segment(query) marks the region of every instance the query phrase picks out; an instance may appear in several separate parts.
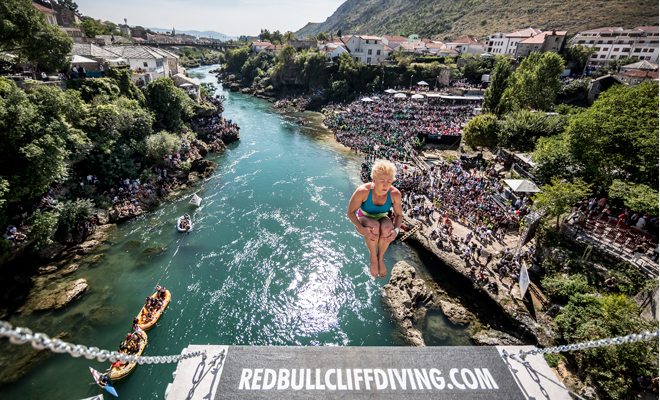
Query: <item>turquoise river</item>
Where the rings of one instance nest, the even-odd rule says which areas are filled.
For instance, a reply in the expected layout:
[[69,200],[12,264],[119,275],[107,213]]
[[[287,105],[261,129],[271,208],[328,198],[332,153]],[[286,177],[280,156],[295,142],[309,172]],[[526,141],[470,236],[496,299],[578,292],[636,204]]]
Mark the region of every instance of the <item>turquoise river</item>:
[[[149,331],[149,343],[144,355],[176,355],[189,344],[217,344],[317,346],[405,346],[380,295],[386,279],[372,280],[368,272],[366,246],[345,215],[346,204],[359,181],[360,158],[335,143],[331,134],[302,128],[290,117],[275,112],[270,103],[243,94],[224,92],[210,72],[214,66],[190,70],[192,76],[217,85],[217,93],[227,96],[224,116],[239,123],[241,140],[229,146],[225,153],[212,158],[219,166],[215,174],[195,189],[204,199],[200,208],[192,209],[187,203],[192,190],[142,217],[119,226],[106,249],[103,260],[91,266],[82,265],[70,278],[86,278],[90,289],[80,300],[61,311],[13,317],[9,322],[54,336],[65,331],[67,341],[114,350],[128,331],[132,320],[157,283],[167,286],[174,298],[157,325]],[[35,366],[17,382],[0,388],[0,399],[80,399],[100,393],[88,371],[88,365],[103,371],[109,364],[54,354]],[[121,399],[162,399],[176,365],[139,365],[131,375],[115,384]],[[433,345],[470,345],[467,331],[451,326],[440,314],[429,314],[424,329],[426,342]],[[407,260],[427,276],[431,265],[423,263],[414,249],[397,242],[388,251],[386,261],[390,268],[396,261]],[[195,230],[188,234],[177,233],[174,219],[186,212],[192,215]]]

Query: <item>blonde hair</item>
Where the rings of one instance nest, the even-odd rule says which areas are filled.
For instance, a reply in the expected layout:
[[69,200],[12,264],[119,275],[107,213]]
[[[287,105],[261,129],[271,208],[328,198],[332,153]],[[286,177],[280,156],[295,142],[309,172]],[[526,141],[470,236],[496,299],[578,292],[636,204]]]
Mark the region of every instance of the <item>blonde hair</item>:
[[381,175],[389,175],[394,181],[396,178],[396,169],[395,165],[391,162],[387,160],[380,159],[376,160],[372,167],[371,174],[371,179],[375,179],[376,176]]

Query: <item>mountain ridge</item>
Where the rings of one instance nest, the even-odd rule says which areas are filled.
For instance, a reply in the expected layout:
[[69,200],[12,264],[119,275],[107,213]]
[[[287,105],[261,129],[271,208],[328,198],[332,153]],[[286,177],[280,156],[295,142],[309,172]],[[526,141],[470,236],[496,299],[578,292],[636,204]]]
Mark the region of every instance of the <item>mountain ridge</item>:
[[480,37],[499,32],[511,32],[531,26],[536,28],[549,30],[553,29],[566,30],[570,34],[585,30],[608,26],[622,26],[628,28],[645,25],[658,25],[658,1],[642,0],[623,0],[617,1],[583,0],[579,2],[563,0],[518,0],[516,3],[504,0],[348,0],[339,6],[337,10],[323,22],[318,23],[310,22],[296,32],[296,36],[303,37],[314,36],[321,32],[336,32],[341,29],[343,34],[401,34],[405,36],[412,34],[446,40],[467,34]]

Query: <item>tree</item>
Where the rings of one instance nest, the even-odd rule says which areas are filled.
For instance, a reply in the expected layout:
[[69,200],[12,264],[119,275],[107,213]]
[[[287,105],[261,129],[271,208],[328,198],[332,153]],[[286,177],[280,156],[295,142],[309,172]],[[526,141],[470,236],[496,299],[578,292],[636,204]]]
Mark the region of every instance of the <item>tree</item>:
[[271,34],[269,30],[267,29],[261,29],[261,31],[258,37],[262,41],[271,41]]
[[603,93],[599,97],[589,109],[571,116],[566,131],[569,148],[573,158],[581,169],[583,178],[598,185],[603,189],[609,187],[615,178],[636,183],[642,183],[652,187],[658,187],[658,146],[658,84],[654,82],[647,82],[633,87],[620,86],[614,87]]
[[541,187],[541,192],[534,195],[533,199],[535,208],[545,211],[548,215],[556,218],[556,228],[559,229],[559,224],[560,218],[563,214],[567,213],[576,202],[585,198],[590,194],[590,186],[580,179],[577,179],[573,182],[565,181],[561,181],[555,178],[548,184]]
[[180,150],[180,141],[177,136],[165,131],[161,131],[146,138],[146,151],[147,157],[156,162],[162,163],[164,157],[175,153]]
[[497,145],[499,127],[497,118],[494,114],[485,114],[477,115],[468,122],[464,130],[463,141],[469,146],[473,148],[480,147],[492,147]]
[[576,176],[582,176],[582,171],[573,156],[570,150],[569,141],[565,134],[560,134],[555,136],[539,138],[535,145],[535,149],[532,155],[532,159],[536,164],[534,171],[534,175],[542,181],[548,182],[554,177],[562,179],[571,179]]
[[324,32],[320,32],[317,36],[316,39],[319,41],[325,42],[329,40],[328,34]]
[[189,118],[193,115],[194,103],[192,99],[184,92],[175,86],[171,78],[161,78],[153,81],[148,84],[145,89],[145,95],[148,106],[154,113],[155,117],[155,127],[158,129],[164,129],[176,132],[182,128],[184,120]]
[[591,56],[595,51],[593,47],[589,47],[580,45],[574,45],[566,48],[565,53],[565,57],[567,62],[567,66],[571,68],[573,73],[578,73],[582,74]]
[[566,124],[567,117],[560,115],[548,115],[544,112],[533,112],[525,110],[521,110],[508,113],[501,124],[501,128],[499,132],[499,146],[508,147],[523,151],[533,150],[537,140],[541,137],[557,135],[563,131]]
[[609,189],[609,196],[614,199],[621,201],[630,209],[637,212],[648,213],[652,215],[658,215],[658,191],[646,185],[626,182],[619,180],[614,180]]
[[62,6],[69,9],[70,10],[76,12],[78,12],[78,4],[71,0],[57,0],[58,3]]
[[234,73],[239,73],[244,64],[247,60],[250,54],[250,47],[247,46],[235,49],[231,49],[226,52],[226,67],[227,71]]
[[43,15],[33,7],[29,1],[21,0],[3,0],[0,5],[0,52],[7,52],[18,56],[18,61],[32,65],[34,68],[50,72],[65,68],[67,64],[67,57],[72,47],[72,40],[57,27],[47,23]]
[[511,66],[508,58],[501,58],[495,66],[491,75],[489,84],[484,95],[484,101],[483,105],[485,110],[498,116],[501,116],[504,112],[504,107],[501,103],[502,96],[508,84],[508,80],[511,74]]
[[101,21],[87,16],[83,16],[80,23],[80,27],[87,37],[93,38],[97,35],[102,35],[111,33],[106,25],[104,25]]
[[564,69],[564,61],[558,54],[550,52],[534,52],[524,59],[516,71],[511,75],[508,85],[503,94],[503,100],[507,110],[532,109],[542,111],[551,110],[555,102],[561,83],[560,76]]

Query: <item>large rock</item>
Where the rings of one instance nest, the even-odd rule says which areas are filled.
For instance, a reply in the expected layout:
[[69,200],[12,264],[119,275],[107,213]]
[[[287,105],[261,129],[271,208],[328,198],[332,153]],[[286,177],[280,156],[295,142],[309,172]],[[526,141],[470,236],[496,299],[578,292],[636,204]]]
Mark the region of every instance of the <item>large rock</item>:
[[472,340],[478,345],[494,346],[497,345],[525,345],[522,341],[504,332],[492,329],[484,329],[471,336]]
[[441,309],[444,314],[452,323],[461,325],[468,324],[474,319],[473,315],[466,309],[462,306],[458,304],[440,299],[439,304]]
[[35,311],[56,310],[64,307],[82,295],[88,288],[88,284],[86,280],[81,278],[74,281],[56,282],[46,286],[36,285],[31,292],[26,303],[21,308],[18,312],[25,313],[30,313]]
[[394,318],[398,324],[406,341],[414,346],[425,346],[422,334],[415,326],[415,321],[426,317],[426,307],[433,306],[434,294],[426,285],[422,279],[417,278],[415,268],[404,261],[400,261],[393,267],[390,282],[383,287],[383,293],[385,301],[391,311]]

